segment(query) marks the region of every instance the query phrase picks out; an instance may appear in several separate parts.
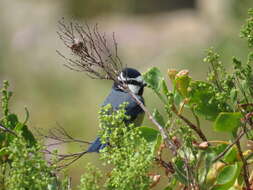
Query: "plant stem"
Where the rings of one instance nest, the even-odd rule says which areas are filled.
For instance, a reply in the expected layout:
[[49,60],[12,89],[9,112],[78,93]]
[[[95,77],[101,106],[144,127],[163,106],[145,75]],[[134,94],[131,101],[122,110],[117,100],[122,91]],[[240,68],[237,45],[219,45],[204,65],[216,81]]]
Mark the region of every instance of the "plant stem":
[[191,109],[192,113],[195,118],[197,125],[198,129],[200,129],[200,121],[194,110],[195,109]]
[[13,131],[1,125],[0,124],[0,129],[11,134],[15,136],[17,136],[17,134]]
[[243,130],[242,130],[236,138],[233,143],[232,143],[226,147],[224,151],[219,154],[212,162],[214,163],[223,157],[230,149],[231,148],[240,140],[245,133]]
[[157,127],[160,132],[162,137],[168,148],[172,151],[173,155],[176,155],[177,153],[177,148],[175,144],[174,146],[174,143],[170,141],[168,136],[165,130],[164,131],[164,127],[159,124],[152,115],[143,103],[139,100],[137,96],[129,90],[128,89],[128,93],[133,97],[136,102],[143,110],[147,115],[149,120]]
[[240,159],[242,160],[243,164],[243,176],[246,187],[246,190],[251,190],[249,180],[249,173],[248,169],[247,162],[244,157],[241,149],[240,141],[236,141],[236,145],[239,153]]
[[199,128],[186,118],[179,113],[178,112],[175,106],[173,104],[172,111],[181,119],[193,130],[194,130],[203,141],[208,141],[206,137],[200,128]]

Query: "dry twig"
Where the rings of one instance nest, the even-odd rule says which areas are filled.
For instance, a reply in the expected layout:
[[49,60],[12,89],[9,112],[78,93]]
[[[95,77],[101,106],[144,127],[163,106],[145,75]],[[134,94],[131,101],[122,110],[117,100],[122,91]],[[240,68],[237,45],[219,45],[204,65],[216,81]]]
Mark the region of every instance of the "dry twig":
[[113,34],[111,43],[107,40],[106,35],[99,32],[98,25],[93,26],[95,27],[90,27],[86,22],[84,26],[77,23],[66,24],[63,18],[62,20],[59,21],[58,30],[57,34],[64,44],[71,52],[71,56],[67,57],[57,50],[57,53],[66,60],[65,66],[70,69],[75,71],[84,72],[92,78],[100,79],[104,79],[116,81],[119,74],[123,67],[122,63],[118,55],[118,45],[115,38],[115,35]]
[[42,137],[45,141],[53,141],[52,143],[48,144],[45,145],[46,149],[43,150],[44,153],[50,155],[55,156],[57,159],[59,165],[58,168],[59,169],[66,167],[70,165],[82,157],[86,152],[87,151],[83,151],[76,153],[60,154],[57,152],[49,150],[52,149],[51,147],[57,146],[65,144],[74,143],[78,143],[82,146],[85,144],[91,144],[90,142],[77,139],[71,136],[63,127],[58,124],[58,128],[55,128],[51,130],[46,134],[42,133],[41,130],[37,130],[37,132],[38,136]]
[[79,143],[83,145],[84,144],[90,144],[90,142],[78,139],[75,138],[70,135],[63,127],[58,124],[58,128],[56,128],[49,130],[48,134],[45,134],[40,131],[42,130],[37,130],[37,132],[38,136],[42,137],[42,138],[47,140],[48,141],[53,141],[53,143],[47,144],[46,143],[46,147],[55,146],[64,144],[69,143]]

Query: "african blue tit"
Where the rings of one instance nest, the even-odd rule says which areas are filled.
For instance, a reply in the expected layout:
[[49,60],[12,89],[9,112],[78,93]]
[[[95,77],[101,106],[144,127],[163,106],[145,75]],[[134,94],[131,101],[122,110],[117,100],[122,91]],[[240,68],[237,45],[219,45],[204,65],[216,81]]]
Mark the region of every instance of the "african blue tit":
[[[145,88],[146,84],[143,79],[140,72],[135,69],[131,68],[124,68],[120,74],[119,74],[117,82],[114,82],[110,93],[107,97],[102,105],[103,106],[110,104],[112,104],[111,105],[114,111],[115,110],[119,109],[119,106],[125,102],[127,103],[126,108],[125,106],[126,114],[131,118],[125,122],[133,122],[137,125],[140,125],[142,121],[144,116],[144,112],[142,108],[139,106],[131,95],[121,87],[123,83],[127,85],[129,90],[136,95],[136,96],[144,105],[144,100],[142,96],[144,91],[144,86]],[[106,146],[106,144],[102,144],[99,137],[97,137],[91,144],[88,148],[86,152],[98,152]]]

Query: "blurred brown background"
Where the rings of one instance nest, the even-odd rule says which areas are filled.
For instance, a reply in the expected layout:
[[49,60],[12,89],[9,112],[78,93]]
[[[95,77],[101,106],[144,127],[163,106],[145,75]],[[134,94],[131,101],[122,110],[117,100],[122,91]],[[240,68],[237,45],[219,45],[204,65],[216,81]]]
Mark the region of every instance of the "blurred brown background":
[[[64,17],[70,20],[88,21],[92,23],[99,23],[100,30],[106,32],[108,36],[115,32],[119,47],[119,53],[122,61],[130,67],[134,67],[143,72],[153,66],[160,68],[165,75],[168,68],[189,69],[191,76],[195,79],[204,79],[208,67],[202,63],[205,49],[212,46],[221,53],[225,64],[229,69],[232,54],[245,60],[247,53],[246,43],[238,37],[240,28],[244,22],[248,8],[253,7],[253,0],[159,0],[155,1],[149,0],[53,0],[0,0],[0,81],[6,79],[10,81],[12,89],[15,93],[12,102],[12,110],[24,117],[24,106],[27,106],[30,112],[30,127],[50,129],[56,127],[58,122],[74,137],[87,140],[93,140],[97,134],[98,126],[98,114],[99,106],[109,92],[112,84],[108,81],[92,80],[84,74],[71,71],[62,65],[64,60],[56,54],[56,50],[67,52],[56,34],[58,20]],[[69,168],[75,186],[77,184],[87,162],[91,162],[102,168],[97,154],[91,154],[86,156]],[[146,103],[150,110],[156,106],[161,106],[159,100],[151,94],[150,90],[145,90]],[[80,151],[87,147],[66,146],[61,148],[70,152]],[[210,139],[218,136],[208,127],[204,130],[209,133]],[[147,119],[144,124],[151,126]]]

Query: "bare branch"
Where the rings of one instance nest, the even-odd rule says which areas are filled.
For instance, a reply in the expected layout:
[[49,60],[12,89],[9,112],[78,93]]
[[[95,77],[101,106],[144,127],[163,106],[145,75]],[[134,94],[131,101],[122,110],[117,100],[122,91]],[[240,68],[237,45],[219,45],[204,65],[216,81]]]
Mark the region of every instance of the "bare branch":
[[56,52],[67,61],[64,66],[70,69],[75,71],[84,72],[92,78],[110,80],[117,81],[117,77],[122,69],[123,67],[122,63],[118,55],[118,49],[114,34],[113,33],[112,39],[112,43],[109,43],[105,35],[100,33],[97,25],[90,27],[86,22],[83,26],[77,23],[70,22],[69,24],[66,24],[63,19],[58,22],[58,30],[57,34],[64,44],[71,52],[71,57],[67,57],[58,51]]
[[54,146],[63,144],[72,143],[79,143],[83,145],[84,144],[91,144],[90,142],[78,139],[75,138],[70,135],[63,127],[58,124],[58,128],[56,128],[49,130],[49,133],[47,134],[42,133],[41,130],[37,130],[37,135],[48,141],[53,141],[55,142],[46,145],[46,147]]
[[57,169],[59,170],[64,168],[72,164],[78,160],[85,154],[87,153],[87,151],[77,152],[79,153],[65,154],[59,154],[57,153],[46,149],[46,150],[42,151],[46,154],[56,156],[58,160],[57,159],[58,163],[58,165]]
[[46,149],[43,150],[44,153],[48,155],[51,155],[57,158],[57,160],[58,170],[59,170],[68,166],[75,162],[83,156],[86,152],[87,151],[83,151],[75,153],[59,153],[54,151],[49,147],[55,146],[72,143],[78,143],[82,146],[85,144],[91,144],[90,142],[78,139],[75,138],[70,135],[63,127],[58,124],[58,128],[56,128],[49,130],[48,134],[44,134],[41,130],[37,130],[38,135],[47,141],[53,141],[52,143],[48,144],[45,145]]

